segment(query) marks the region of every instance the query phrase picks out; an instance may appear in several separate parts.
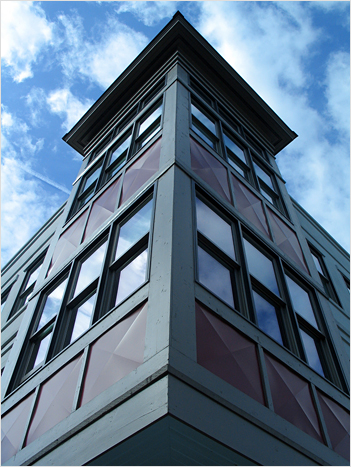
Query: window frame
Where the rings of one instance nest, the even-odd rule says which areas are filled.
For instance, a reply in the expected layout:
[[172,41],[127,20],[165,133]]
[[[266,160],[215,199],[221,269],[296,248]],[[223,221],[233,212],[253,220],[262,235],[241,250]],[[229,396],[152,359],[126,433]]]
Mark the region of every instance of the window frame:
[[[322,254],[317,251],[309,242],[308,244],[313,262],[315,266],[321,283],[324,291],[328,298],[335,302],[337,305],[341,306],[340,301],[337,294],[334,286],[331,280],[324,260]],[[318,269],[317,263],[320,267]]]
[[[21,310],[28,306],[28,301],[33,293],[40,273],[41,268],[45,259],[47,249],[42,253],[41,253],[37,259],[26,269],[26,273],[19,292],[9,315],[7,319],[11,318]],[[38,275],[34,282],[28,287],[28,283],[33,273],[38,270],[39,269]],[[11,291],[9,289],[8,293]]]

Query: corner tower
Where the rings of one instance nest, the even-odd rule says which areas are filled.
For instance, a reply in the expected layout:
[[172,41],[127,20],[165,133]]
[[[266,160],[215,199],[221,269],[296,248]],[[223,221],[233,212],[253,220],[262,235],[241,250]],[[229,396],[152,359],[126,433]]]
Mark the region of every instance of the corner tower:
[[348,433],[348,255],[288,194],[274,156],[297,136],[204,39],[179,12],[109,88],[63,139],[83,156],[82,166],[67,202],[3,271],[4,292],[8,293],[3,316],[4,367],[2,389],[3,464],[10,465],[234,465],[348,465]]

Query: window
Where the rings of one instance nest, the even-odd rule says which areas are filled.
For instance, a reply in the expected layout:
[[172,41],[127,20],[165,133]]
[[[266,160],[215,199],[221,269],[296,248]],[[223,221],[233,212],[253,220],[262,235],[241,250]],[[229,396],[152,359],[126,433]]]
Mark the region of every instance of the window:
[[249,177],[249,168],[247,164],[247,160],[244,148],[231,136],[230,136],[228,132],[224,131],[223,134],[223,138],[227,159],[227,160],[232,167],[244,177],[248,179]]
[[281,299],[281,294],[278,285],[277,276],[273,260],[267,256],[250,242],[244,238],[243,241],[250,278],[254,308],[256,314],[253,318],[261,329],[283,346],[286,341],[282,313],[283,303]]
[[214,120],[208,116],[193,103],[191,105],[191,129],[199,136],[212,148],[216,150],[218,145],[218,139],[216,135],[216,125]]
[[260,191],[262,194],[269,202],[279,208],[279,204],[277,190],[275,186],[274,176],[266,169],[265,169],[260,165],[253,161],[253,164],[257,178]]
[[[80,180],[80,184],[76,198],[69,215],[69,219],[79,210],[90,201],[98,190],[108,181],[113,178],[134,155],[140,149],[146,145],[161,129],[163,105],[163,101],[159,100],[153,105],[136,121],[126,131],[125,129],[133,120],[137,114],[139,108],[146,104],[142,102],[132,109],[123,120],[119,122],[111,134],[97,148],[93,153],[91,157],[91,162],[85,170],[78,177],[76,181]],[[146,96],[146,102],[157,94],[161,88],[156,88],[150,93],[154,96]],[[161,83],[163,88],[164,79]]]
[[238,300],[235,288],[235,271],[238,267],[234,246],[232,226],[198,197],[196,197],[196,213],[197,229],[198,247],[197,251],[198,261],[198,279],[200,283],[233,308],[239,308]]
[[10,288],[5,291],[6,292],[1,293],[1,312],[2,312],[8,298],[10,291],[11,288]]
[[33,291],[38,277],[44,260],[45,254],[44,254],[28,269],[23,283],[21,289],[14,306],[11,312],[10,317],[11,317],[18,311],[27,304],[30,297]]
[[280,195],[274,171],[269,168],[265,151],[256,144],[251,136],[246,136],[246,131],[232,118],[224,107],[209,97],[199,90],[198,86],[191,81],[190,85],[197,95],[197,99],[191,98],[191,121],[190,126],[192,131],[228,162],[231,167],[244,178],[261,193],[265,200],[272,204],[286,216],[288,216]]
[[325,292],[328,297],[333,300],[337,303],[340,304],[336,294],[335,290],[331,281],[324,262],[322,256],[314,249],[310,246],[311,255],[319,275],[320,282],[321,282]]
[[285,273],[285,278],[287,283],[292,306],[297,318],[301,340],[303,345],[303,350],[304,358],[307,362],[315,371],[324,376],[321,357],[321,344],[324,339],[324,337],[320,331],[316,319],[313,304],[312,306],[311,297],[307,290],[300,286],[297,282],[287,275]]
[[22,355],[19,360],[19,369],[13,385],[18,384],[21,379],[37,369],[63,349],[78,339],[96,321],[110,310],[121,303],[145,283],[148,277],[148,259],[150,231],[152,226],[153,200],[149,195],[122,220],[118,220],[104,232],[72,261],[43,291],[40,297],[27,340],[22,349]]

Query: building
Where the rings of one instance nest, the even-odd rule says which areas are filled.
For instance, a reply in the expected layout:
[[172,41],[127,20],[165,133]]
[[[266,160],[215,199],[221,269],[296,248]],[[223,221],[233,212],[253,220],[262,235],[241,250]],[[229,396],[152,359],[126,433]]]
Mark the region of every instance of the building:
[[349,399],[349,256],[325,230],[289,196],[274,157],[297,136],[199,34],[179,12],[63,138],[83,156],[82,166],[68,200],[2,270],[2,465],[348,465]]

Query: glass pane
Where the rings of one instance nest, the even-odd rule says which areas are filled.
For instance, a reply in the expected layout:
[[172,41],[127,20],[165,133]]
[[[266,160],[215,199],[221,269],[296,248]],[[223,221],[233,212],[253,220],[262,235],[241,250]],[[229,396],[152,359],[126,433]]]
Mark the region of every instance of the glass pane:
[[266,199],[272,204],[274,204],[274,201],[272,197],[267,193],[263,187],[260,187],[262,195],[263,195],[265,199]]
[[77,295],[95,280],[100,274],[101,269],[104,257],[106,246],[106,240],[100,247],[81,264],[81,266],[78,279],[73,297],[77,296]]
[[240,167],[230,155],[228,155],[228,161],[231,166],[244,177],[246,176],[246,174],[244,170]]
[[111,156],[109,165],[110,165],[120,157],[124,152],[128,150],[130,143],[131,139],[131,135],[129,135],[126,140],[119,143],[119,146],[116,147],[112,153]]
[[90,324],[96,296],[96,291],[94,294],[83,303],[79,307],[77,311],[74,325],[70,342],[72,342],[76,339],[89,328]]
[[109,167],[107,171],[107,180],[110,180],[125,164],[127,160],[127,156],[123,156],[117,161],[115,165]]
[[256,175],[263,180],[273,191],[274,189],[274,188],[270,175],[266,173],[263,169],[254,162],[253,163],[256,173]]
[[203,131],[193,124],[192,126],[192,130],[202,138],[211,148],[215,149],[215,146],[214,139],[209,139]]
[[308,293],[289,277],[285,276],[286,278],[294,310],[314,326],[318,328],[311,303]]
[[87,191],[79,198],[79,202],[78,209],[84,205],[93,197],[94,193],[94,188],[92,187],[91,189]]
[[311,252],[313,260],[315,264],[317,271],[324,276],[323,270],[322,270],[319,258],[318,258],[312,253]]
[[42,265],[41,263],[30,275],[28,281],[26,285],[26,289],[30,287],[29,286],[36,282],[37,279],[39,275]]
[[162,112],[162,103],[158,108],[154,110],[154,112],[145,119],[140,125],[139,131],[139,135],[141,135],[146,131],[149,126],[151,126],[154,121],[156,121],[157,118],[161,116]]
[[202,284],[227,303],[234,308],[234,304],[232,286],[231,282],[230,271],[200,247],[198,247],[198,258],[199,276],[199,280]]
[[306,355],[308,364],[316,371],[323,376],[324,376],[324,374],[318,353],[316,346],[315,340],[309,335],[301,329],[300,330],[300,331],[305,350]]
[[137,257],[123,269],[121,270],[119,279],[118,290],[116,298],[115,305],[116,305],[133,292],[141,285],[145,282],[146,278],[146,274],[148,253],[148,248]]
[[151,215],[152,209],[152,201],[149,201],[145,206],[141,208],[138,212],[123,225],[120,229],[119,237],[118,242],[115,259],[117,259],[121,256],[133,245],[141,238],[150,230]]
[[226,222],[204,203],[197,198],[196,199],[197,229],[229,256],[235,260],[235,255],[233,241],[231,226]]
[[98,178],[100,174],[101,170],[101,164],[99,167],[95,169],[93,173],[92,173],[87,177],[85,181],[84,186],[82,189],[82,191],[84,191],[95,182]]
[[32,284],[32,286],[26,289],[26,290],[21,296],[17,306],[17,310],[18,310],[27,303],[34,289],[35,284]]
[[245,250],[250,274],[252,275],[270,290],[276,294],[276,295],[280,296],[279,290],[277,284],[273,265],[272,261],[269,259],[252,245],[251,243],[244,239]]
[[2,311],[5,305],[6,301],[8,297],[7,295],[3,297],[1,297],[1,311]]
[[275,307],[264,299],[264,298],[254,291],[253,290],[253,295],[257,318],[259,327],[265,332],[282,345],[283,345],[281,334],[277,317]]
[[204,125],[209,131],[215,135],[216,135],[216,130],[215,123],[206,116],[193,104],[191,104],[191,109],[192,115]]
[[228,151],[229,148],[229,154],[232,153],[239,158],[239,159],[246,164],[246,160],[244,151],[230,138],[225,134],[223,134],[224,142]]
[[42,339],[39,345],[39,346],[37,354],[33,368],[34,368],[43,362],[46,355],[47,350],[51,339],[51,334],[53,333],[51,332]]
[[45,304],[42,313],[40,321],[38,325],[37,330],[39,329],[51,320],[58,312],[60,308],[62,300],[65,290],[67,282],[66,278],[62,283],[51,292],[46,298]]

